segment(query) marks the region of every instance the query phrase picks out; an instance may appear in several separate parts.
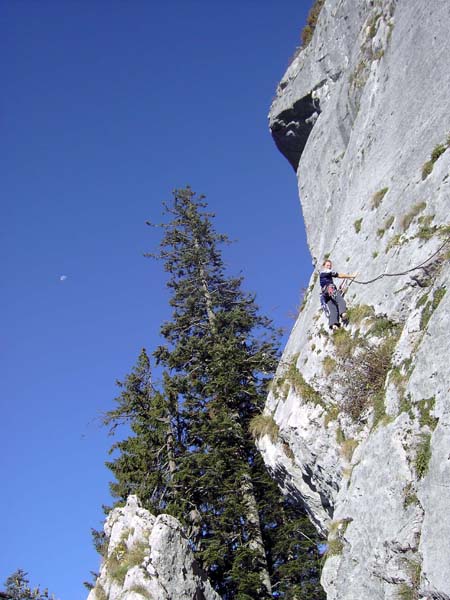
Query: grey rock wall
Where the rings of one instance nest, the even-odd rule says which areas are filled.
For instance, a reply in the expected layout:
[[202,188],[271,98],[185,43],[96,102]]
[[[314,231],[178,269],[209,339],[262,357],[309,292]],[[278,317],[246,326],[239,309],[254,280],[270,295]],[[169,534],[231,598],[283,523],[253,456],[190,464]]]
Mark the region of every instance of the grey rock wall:
[[195,562],[187,540],[178,521],[169,515],[154,516],[140,506],[138,499],[134,496],[130,496],[125,507],[113,509],[107,519],[105,525],[107,544],[104,558],[96,584],[88,596],[89,600],[221,600]]
[[[296,170],[302,209],[313,264],[310,284],[303,308],[288,341],[266,409],[280,427],[277,442],[264,435],[258,442],[265,461],[283,490],[303,502],[317,528],[328,538],[329,550],[321,578],[329,599],[450,598],[450,338],[448,327],[450,314],[449,273],[450,244],[443,245],[450,235],[450,3],[444,0],[325,0],[311,44],[295,58],[280,83],[268,120],[277,146]],[[350,307],[358,307],[347,330],[354,355],[362,352],[358,343],[363,339],[374,349],[387,341],[383,325],[395,323],[395,344],[380,394],[375,398],[367,391],[367,403],[357,416],[352,415],[352,377],[320,310],[318,281],[314,271],[328,253],[339,272],[360,272],[358,280],[370,280],[381,274],[403,272],[425,262],[424,267],[401,276],[381,278],[369,285],[352,284],[346,296]],[[434,150],[434,161],[423,171]]]

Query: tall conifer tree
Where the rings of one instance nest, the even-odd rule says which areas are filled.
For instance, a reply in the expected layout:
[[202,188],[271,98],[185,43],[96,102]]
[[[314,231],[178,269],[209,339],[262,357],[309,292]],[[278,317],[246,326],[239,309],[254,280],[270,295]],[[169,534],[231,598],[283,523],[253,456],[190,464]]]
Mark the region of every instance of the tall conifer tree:
[[222,595],[232,591],[230,597],[271,598],[271,582],[254,483],[255,477],[267,477],[248,431],[249,420],[261,409],[266,393],[266,385],[277,361],[277,348],[273,329],[268,319],[260,316],[254,298],[242,291],[240,278],[233,278],[226,275],[219,247],[228,238],[215,232],[211,224],[212,215],[203,211],[207,205],[188,188],[175,191],[171,206],[164,206],[171,220],[164,225],[164,234],[158,255],[169,274],[168,285],[172,292],[170,303],[173,308],[172,320],[162,326],[161,332],[167,343],[154,352],[158,362],[168,370],[182,406],[184,444],[188,450],[175,475],[176,484],[181,493],[178,515],[182,519],[188,514],[196,515],[197,538],[196,543],[201,560]]
[[[155,358],[168,372],[177,395],[183,422],[183,444],[187,450],[173,476],[180,494],[175,513],[182,520],[192,514],[198,519],[189,525],[196,533],[195,543],[199,558],[223,598],[260,599],[272,597],[274,583],[281,591],[281,578],[290,579],[280,566],[298,558],[298,552],[282,550],[281,533],[287,534],[288,522],[292,523],[292,507],[285,506],[283,522],[278,517],[281,495],[272,479],[268,475],[249,431],[249,422],[264,406],[268,385],[278,361],[278,335],[269,320],[260,314],[254,297],[242,291],[242,279],[227,275],[219,246],[228,241],[227,237],[215,231],[212,224],[213,215],[205,211],[204,197],[197,198],[190,188],[174,191],[172,204],[164,206],[169,220],[163,225],[164,233],[157,256],[162,260],[169,275],[168,285],[171,291],[172,318],[160,329],[166,343],[155,351]],[[317,555],[316,547],[310,544],[313,564]],[[310,535],[315,537],[312,526],[307,526]]]
[[128,493],[138,493],[148,509],[172,513],[184,523],[197,557],[223,600],[266,600],[273,597],[291,600],[320,600],[325,597],[318,583],[316,534],[301,509],[282,497],[274,481],[269,477],[249,431],[250,420],[263,410],[268,385],[278,361],[278,336],[269,319],[260,315],[254,297],[243,291],[241,278],[227,276],[219,247],[228,240],[226,236],[217,233],[212,226],[213,215],[205,211],[206,203],[189,188],[174,191],[173,202],[164,206],[168,221],[162,225],[163,237],[157,254],[169,276],[171,319],[160,327],[164,342],[154,353],[156,363],[164,370],[162,391],[158,392],[151,383],[148,358],[141,356],[133,373],[125,380],[117,409],[108,413],[108,422],[115,424],[127,418],[135,435],[115,445],[121,455],[109,464],[118,481],[111,489],[123,501]]

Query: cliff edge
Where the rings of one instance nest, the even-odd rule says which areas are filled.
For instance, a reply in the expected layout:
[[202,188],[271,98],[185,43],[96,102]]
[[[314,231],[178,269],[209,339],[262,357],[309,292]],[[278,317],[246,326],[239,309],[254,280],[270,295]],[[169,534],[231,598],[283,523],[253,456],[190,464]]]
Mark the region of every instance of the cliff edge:
[[450,392],[449,277],[450,239],[450,114],[448,110],[450,83],[450,4],[444,0],[324,0],[311,43],[296,56],[279,85],[269,116],[274,142],[296,171],[308,243],[316,270],[329,255],[338,272],[359,272],[357,280],[347,291],[350,325],[332,334],[320,309],[317,273],[313,272],[299,317],[293,329],[264,409],[273,426],[257,440],[266,464],[283,489],[303,503],[328,545],[322,578],[329,600],[450,598]]

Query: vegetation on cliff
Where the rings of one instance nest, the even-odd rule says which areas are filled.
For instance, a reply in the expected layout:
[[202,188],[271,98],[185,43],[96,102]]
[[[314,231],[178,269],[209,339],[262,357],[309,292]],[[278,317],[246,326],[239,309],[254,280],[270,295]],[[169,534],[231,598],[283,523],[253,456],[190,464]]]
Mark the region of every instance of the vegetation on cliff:
[[309,44],[312,39],[316,26],[318,18],[324,4],[325,0],[315,0],[308,14],[307,22],[301,33],[301,40],[303,49]]

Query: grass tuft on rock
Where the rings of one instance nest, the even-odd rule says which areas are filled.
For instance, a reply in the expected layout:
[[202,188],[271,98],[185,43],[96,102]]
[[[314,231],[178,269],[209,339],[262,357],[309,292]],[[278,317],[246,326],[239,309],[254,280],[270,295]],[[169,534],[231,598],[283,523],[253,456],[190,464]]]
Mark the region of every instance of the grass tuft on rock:
[[419,215],[426,207],[426,202],[421,202],[415,204],[408,213],[403,216],[401,222],[402,231],[406,231],[410,226],[415,217]]
[[346,329],[341,328],[333,332],[332,339],[334,345],[336,356],[341,359],[349,358],[351,356],[356,344],[350,333]]
[[402,234],[397,234],[393,236],[392,236],[388,242],[385,249],[385,253],[387,254],[391,249],[401,245],[402,243]]
[[422,331],[427,327],[432,315],[436,309],[438,307],[446,292],[445,286],[440,286],[442,287],[437,288],[433,295],[432,299],[426,302],[422,311],[420,322],[420,327]]
[[373,411],[373,418],[372,427],[375,428],[380,424],[387,424],[391,420],[387,417],[386,413],[385,398],[384,389],[373,395],[372,401]]
[[409,507],[419,504],[419,501],[412,482],[410,482],[403,488],[403,493],[404,497],[403,506],[405,510]]
[[397,600],[418,600],[418,596],[416,590],[411,586],[405,583],[401,583],[399,586],[397,593]]
[[370,317],[375,317],[375,312],[373,307],[369,305],[362,304],[360,305],[355,305],[351,307],[347,310],[349,321],[353,324],[359,325],[363,319]]
[[394,215],[390,215],[390,216],[386,218],[381,228],[377,229],[377,236],[378,238],[382,238],[386,232],[392,225],[395,219]]
[[421,439],[418,445],[414,464],[417,475],[420,480],[425,476],[428,471],[429,467],[429,463],[431,458],[431,434],[426,433],[421,435]]
[[142,542],[136,544],[129,549],[128,548],[124,540],[116,546],[106,562],[110,577],[120,585],[123,585],[127,573],[131,568],[142,564],[148,550],[148,546]]
[[297,367],[298,355],[295,355],[291,360],[286,371],[285,371],[284,375],[286,382],[290,384],[298,395],[306,402],[312,403],[318,405],[324,406],[324,403],[320,394],[308,383],[307,383],[302,374]]
[[385,196],[389,189],[388,187],[385,187],[374,193],[373,197],[372,195],[371,206],[372,210],[377,209],[381,204]]
[[418,600],[423,596],[419,593],[420,585],[420,579],[422,567],[420,562],[416,560],[404,559],[405,567],[406,570],[410,579],[410,583],[409,584],[405,582],[400,584],[396,595],[397,595],[398,600]]
[[328,376],[333,372],[335,371],[336,367],[337,364],[335,358],[334,360],[331,356],[327,356],[323,359],[322,363],[323,371],[326,376]]
[[371,336],[382,338],[398,333],[398,324],[394,322],[386,317],[377,317],[374,322],[374,323],[370,329],[369,334]]
[[103,587],[100,583],[97,583],[94,588],[95,600],[108,600],[108,598],[104,588]]
[[433,397],[419,401],[417,404],[419,415],[419,422],[422,427],[428,427],[433,432],[438,423],[439,419],[435,417],[431,414],[435,407],[435,397]]
[[323,370],[327,378],[336,368],[336,361],[330,356],[325,356],[325,357],[322,362],[322,366]]
[[429,293],[427,292],[418,299],[415,306],[417,308],[419,308],[423,306],[427,303],[429,295]]
[[312,40],[319,16],[325,1],[326,0],[315,0],[308,14],[306,24],[301,33],[301,37],[302,47],[306,48]]
[[328,426],[330,422],[335,421],[338,419],[340,413],[340,409],[338,405],[337,404],[329,407],[328,408],[325,414],[324,422],[324,426],[326,427]]
[[249,425],[249,430],[253,438],[257,439],[265,435],[268,435],[272,443],[276,442],[279,436],[279,427],[275,421],[272,415],[266,415],[260,414],[252,418]]
[[390,372],[389,377],[389,381],[394,384],[399,398],[400,403],[401,405],[405,397],[406,388],[409,377],[408,373],[404,373],[401,366],[395,366]]
[[342,541],[343,540],[336,539],[332,539],[327,542],[327,546],[326,555],[328,557],[341,555],[343,551],[344,545]]
[[342,519],[330,522],[327,544],[327,549],[325,555],[326,557],[335,556],[341,555],[343,551],[344,547],[343,537],[349,524],[350,520],[346,519]]
[[430,175],[433,170],[435,163],[440,157],[450,146],[448,138],[446,144],[437,144],[431,153],[430,159],[423,165],[422,170],[422,180],[424,180]]
[[353,454],[359,443],[357,440],[349,438],[343,441],[340,446],[340,452],[343,458],[349,463],[351,462]]
[[141,596],[147,600],[153,600],[153,596],[151,594],[145,586],[141,584],[136,584],[129,589],[128,592],[132,592]]
[[431,154],[431,161],[434,163],[438,160],[441,155],[446,151],[447,147],[446,145],[442,144],[438,144],[433,150]]

